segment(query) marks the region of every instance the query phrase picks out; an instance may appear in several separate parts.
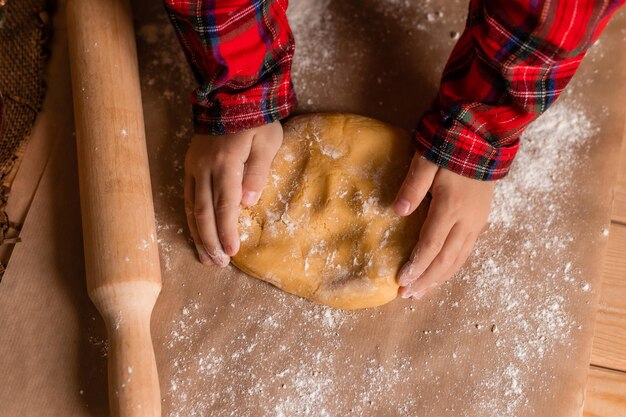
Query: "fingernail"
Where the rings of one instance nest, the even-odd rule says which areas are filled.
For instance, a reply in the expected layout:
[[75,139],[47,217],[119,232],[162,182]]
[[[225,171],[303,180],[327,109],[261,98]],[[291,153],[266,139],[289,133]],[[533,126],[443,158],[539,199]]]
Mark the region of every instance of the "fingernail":
[[399,288],[398,295],[403,298],[407,298],[411,296],[412,292],[411,288],[405,286]]
[[413,299],[418,300],[422,298],[426,293],[426,290],[424,289],[414,291],[410,289],[405,287],[404,292],[401,288],[401,291],[400,296],[405,299]]
[[398,284],[403,287],[409,285],[415,281],[421,276],[422,272],[415,270],[415,264],[410,262],[404,265],[401,269],[398,275]]
[[406,286],[409,282],[410,281],[409,277],[410,271],[412,267],[412,264],[408,263],[406,263],[400,270],[398,274],[398,284],[401,286]]
[[199,258],[201,263],[204,264],[205,264],[210,261],[210,258],[204,249],[200,247],[196,247]]
[[242,201],[243,203],[248,206],[253,205],[257,203],[260,197],[260,193],[252,191],[247,191],[243,193]]
[[409,201],[403,198],[400,199],[395,202],[395,211],[401,215],[407,215],[409,212],[411,205]]
[[227,245],[225,248],[226,255],[233,256],[237,253],[239,244],[234,244],[236,245]]
[[416,300],[423,298],[426,293],[426,291],[424,290],[418,290],[409,296],[409,298]]
[[225,267],[229,263],[230,259],[228,255],[220,248],[216,248],[213,252],[207,250],[208,253],[211,258],[212,261],[217,265],[221,267]]

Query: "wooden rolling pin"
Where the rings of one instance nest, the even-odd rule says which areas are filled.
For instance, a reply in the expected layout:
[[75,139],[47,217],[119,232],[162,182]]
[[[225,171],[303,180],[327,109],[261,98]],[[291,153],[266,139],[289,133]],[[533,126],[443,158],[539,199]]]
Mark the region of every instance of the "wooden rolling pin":
[[68,35],[77,139],[79,179],[88,294],[106,321],[109,340],[109,400],[112,416],[161,416],[161,402],[157,371],[150,331],[150,317],[161,287],[160,269],[139,79],[135,40],[130,6],[126,0],[68,0],[67,5]]

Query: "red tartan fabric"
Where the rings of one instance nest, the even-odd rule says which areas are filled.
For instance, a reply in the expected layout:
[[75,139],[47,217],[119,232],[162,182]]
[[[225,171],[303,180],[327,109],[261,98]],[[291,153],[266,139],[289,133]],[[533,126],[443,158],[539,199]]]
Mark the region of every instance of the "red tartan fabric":
[[[419,123],[415,135],[418,152],[437,164],[461,175],[482,180],[496,180],[506,175],[519,147],[519,137],[527,126],[549,108],[562,92],[576,71],[587,50],[596,40],[613,14],[626,0],[471,0],[466,28],[455,47],[444,70],[438,95]],[[243,130],[286,117],[296,105],[290,74],[294,43],[286,18],[287,0],[165,0],[167,10],[200,86],[192,95],[196,131],[200,133],[221,134]]]
[[287,116],[297,104],[290,76],[294,46],[294,41],[286,17],[287,0],[165,0],[166,9],[199,85],[192,95],[192,103],[196,133],[219,135],[248,129],[279,120]]
[[547,110],[562,92],[576,71],[587,50],[595,41],[613,14],[625,0],[471,0],[466,28],[455,47],[444,70],[438,95],[429,111],[424,114],[417,128],[415,137],[419,153],[435,163],[462,175],[483,180],[496,180],[506,175],[519,147],[519,136],[530,123]]

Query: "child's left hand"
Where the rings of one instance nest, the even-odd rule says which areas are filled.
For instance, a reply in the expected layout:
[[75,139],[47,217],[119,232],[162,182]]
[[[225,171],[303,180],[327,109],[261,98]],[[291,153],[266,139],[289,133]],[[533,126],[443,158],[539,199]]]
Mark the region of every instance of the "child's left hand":
[[405,216],[413,213],[430,189],[432,199],[427,216],[421,230],[419,240],[411,255],[410,260],[402,267],[397,278],[400,285],[399,295],[405,298],[419,299],[425,295],[428,290],[448,279],[461,267],[469,255],[480,232],[486,223],[490,209],[495,181],[481,181],[462,176],[437,165],[416,154],[404,182],[399,191],[394,204],[394,210],[399,215]]

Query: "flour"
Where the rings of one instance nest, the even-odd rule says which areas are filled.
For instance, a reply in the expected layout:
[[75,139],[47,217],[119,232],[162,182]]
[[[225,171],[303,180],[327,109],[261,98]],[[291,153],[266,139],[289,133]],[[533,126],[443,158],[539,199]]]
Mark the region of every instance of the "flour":
[[[300,80],[306,78],[306,74],[317,72],[333,71],[333,64],[336,60],[336,53],[335,41],[337,28],[331,14],[326,12],[332,0],[300,0],[302,1],[291,1],[287,14],[296,44],[296,49],[292,69],[292,78]],[[301,93],[324,87],[319,84],[309,84],[302,81],[296,83],[296,91]],[[314,104],[314,100],[310,99],[306,104],[310,106]]]
[[[357,403],[351,405],[351,415],[359,415],[369,410],[388,410],[392,406],[385,402],[387,390],[408,382],[415,369],[398,354],[383,361],[375,357],[368,358],[364,368],[350,368],[345,374],[339,375],[335,372],[335,352],[343,347],[342,342],[336,335],[338,331],[350,330],[354,324],[353,314],[296,300],[299,309],[277,312],[263,305],[247,306],[248,315],[239,327],[232,327],[230,340],[221,346],[214,346],[211,340],[194,338],[193,334],[206,333],[212,319],[198,318],[197,314],[201,301],[197,300],[183,307],[180,316],[172,321],[166,347],[171,352],[177,352],[170,362],[171,377],[165,397],[172,405],[169,417],[193,417],[213,415],[245,415],[241,408],[247,404],[236,405],[233,400],[241,395],[264,398],[257,412],[265,416],[337,416],[335,411],[343,407],[335,392],[338,386],[354,388]],[[286,346],[270,334],[279,334],[291,320],[297,320],[306,331],[299,335],[299,343]],[[294,366],[265,360],[263,352],[277,351],[288,357],[299,358]],[[216,414],[215,404],[233,403],[231,412]],[[397,405],[398,412],[405,411],[413,402],[409,398],[406,403]],[[252,369],[241,366],[240,363],[250,363],[251,358],[256,365]],[[312,341],[326,339],[326,343],[313,347]],[[238,309],[243,305],[233,302],[229,308]],[[251,328],[259,325],[262,331],[250,332]],[[259,372],[270,376],[260,379]],[[286,296],[278,293],[278,300]],[[198,390],[199,385],[207,388]]]
[[[403,350],[362,354],[343,339],[384,314],[380,311],[347,312],[321,307],[272,290],[261,289],[268,302],[252,303],[236,299],[225,309],[244,318],[221,323],[212,309],[212,299],[226,294],[205,294],[187,302],[169,322],[169,334],[161,343],[172,359],[163,365],[168,376],[163,394],[168,417],[240,416],[249,414],[253,403],[255,413],[266,416],[316,416],[431,415],[424,399],[439,401],[458,397],[468,402],[459,410],[450,405],[450,415],[499,417],[520,415],[531,405],[528,398],[544,391],[548,397],[558,384],[552,365],[557,355],[580,347],[573,345],[582,326],[573,315],[573,301],[587,302],[595,290],[571,254],[576,234],[565,221],[572,213],[572,176],[587,164],[586,154],[602,124],[589,116],[575,93],[563,98],[524,134],[521,150],[508,177],[497,184],[487,232],[481,239],[468,263],[453,281],[419,303],[409,303],[397,309],[397,320],[415,320],[426,307],[442,317],[436,328],[416,328],[412,341],[418,343],[423,354],[418,363]],[[346,26],[346,19],[330,12],[339,4],[330,0],[292,0],[288,14],[297,44],[293,72],[303,111],[315,109],[328,82],[308,81],[315,72],[334,76],[339,49],[335,37]],[[384,0],[367,3],[382,17],[390,18],[407,34],[417,30],[427,41],[431,32],[451,43],[459,37],[463,22],[453,19],[446,7],[459,7],[460,2],[448,2],[438,11],[428,1]],[[167,84],[170,77],[185,77],[183,84],[192,85],[179,47],[169,31],[168,21],[140,28],[140,40],[150,47],[151,60],[143,86]],[[184,242],[179,232],[181,224],[159,224],[159,245],[165,270],[173,275],[168,260]],[[362,39],[356,39],[342,52],[350,55],[357,77],[367,68]],[[159,148],[159,155],[182,176],[182,146]],[[450,340],[480,345],[489,362],[479,369],[463,344],[449,345]],[[166,102],[187,106],[188,90],[159,90]],[[181,203],[181,188],[169,184],[157,190],[163,197]],[[409,385],[412,390],[402,401],[391,401],[388,394]],[[171,139],[186,140],[191,134],[189,127],[179,127]],[[385,85],[387,74],[373,74],[372,85]],[[447,377],[456,367],[467,370],[467,381],[457,374]],[[213,339],[215,329],[228,329],[219,342]],[[106,354],[103,340],[95,339],[89,341]],[[279,352],[283,360],[268,360],[269,353]],[[272,221],[294,222],[275,213]],[[424,395],[424,387],[434,388],[438,395]],[[605,239],[609,229],[599,229],[598,235]],[[321,248],[311,247],[311,261]],[[244,219],[244,226],[251,227],[254,219]],[[156,214],[171,209],[165,203]],[[364,335],[364,343],[379,342]],[[353,400],[343,402],[344,393]],[[418,6],[418,14],[408,12]]]
[[88,338],[89,343],[93,346],[99,349],[101,357],[107,357],[109,352],[109,340],[91,335]]
[[[523,134],[520,151],[508,176],[496,185],[493,206],[489,219],[489,234],[478,243],[473,256],[472,269],[479,272],[473,276],[466,275],[462,278],[474,283],[471,295],[476,305],[486,309],[493,309],[498,330],[496,348],[493,353],[497,371],[483,382],[484,389],[494,391],[499,394],[487,401],[477,401],[478,410],[501,410],[502,415],[515,415],[527,402],[528,393],[542,387],[526,385],[528,377],[544,370],[534,369],[534,364],[552,354],[556,346],[570,343],[572,332],[579,331],[580,327],[567,310],[565,295],[570,291],[586,293],[590,287],[574,263],[566,257],[575,238],[565,223],[570,213],[566,208],[573,203],[571,187],[576,181],[571,175],[586,163],[585,156],[599,130],[589,118],[581,106],[571,99],[564,98],[550,109]],[[526,277],[520,275],[520,271],[532,271],[537,278],[533,285],[529,285]],[[541,380],[547,389],[548,380]],[[513,247],[512,242],[523,242]]]
[[[165,271],[172,271],[172,265],[173,247],[171,241],[174,239],[171,232],[175,226],[171,224],[165,224],[160,221],[157,213],[156,223],[157,233],[158,236],[157,241],[159,247],[159,251],[161,266]],[[175,234],[181,234],[182,232],[179,228]]]
[[[567,198],[567,189],[573,180],[571,165],[585,162],[573,160],[582,148],[592,147],[591,138],[599,131],[598,127],[594,126],[579,106],[573,103],[558,102],[551,108],[535,123],[530,126],[522,136],[522,150],[517,157],[508,177],[498,182],[489,219],[491,225],[502,224],[509,227],[524,213],[541,210],[537,220],[546,213],[548,222],[553,222],[560,208],[556,201],[564,202]],[[532,193],[531,201],[524,201],[528,193]],[[543,210],[544,205],[548,210]]]

